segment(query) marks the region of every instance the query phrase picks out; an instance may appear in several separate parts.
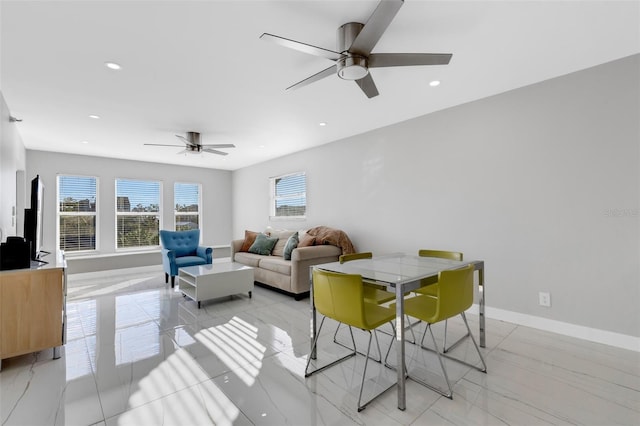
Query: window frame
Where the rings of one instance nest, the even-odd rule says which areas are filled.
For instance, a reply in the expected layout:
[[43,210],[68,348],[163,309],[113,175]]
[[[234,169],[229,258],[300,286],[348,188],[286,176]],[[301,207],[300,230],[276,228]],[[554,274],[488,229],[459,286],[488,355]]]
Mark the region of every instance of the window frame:
[[[151,179],[129,178],[120,177],[114,179],[114,210],[115,214],[114,229],[114,243],[116,252],[139,251],[153,251],[158,249],[162,246],[160,244],[159,233],[163,228],[163,181]],[[118,190],[118,181],[129,181],[153,183],[158,183],[158,212],[135,212],[131,211],[127,212],[118,212],[118,199],[119,195]],[[153,216],[158,216],[158,244],[156,245],[125,247],[119,247],[118,236],[118,221],[119,217],[127,216],[131,217],[140,216]]]
[[[64,250],[66,255],[72,257],[75,255],[84,255],[99,252],[100,244],[100,228],[99,223],[100,213],[99,208],[100,204],[99,197],[99,177],[90,175],[70,174],[56,174],[56,246],[58,250]],[[60,207],[61,200],[60,196],[61,182],[61,178],[71,178],[94,179],[95,183],[95,211],[61,212]],[[94,249],[76,250],[70,250],[65,247],[64,249],[60,247],[62,234],[60,224],[61,218],[65,216],[69,217],[80,216],[93,216],[95,221],[94,245]]]
[[[269,178],[270,189],[269,198],[269,219],[273,221],[284,220],[306,220],[307,216],[308,203],[307,202],[307,187],[306,172],[302,171],[299,171],[272,177]],[[300,176],[304,177],[304,188],[303,192],[284,196],[277,196],[276,191],[276,183],[279,179],[283,179],[289,177],[295,177]],[[282,200],[291,199],[298,199],[303,197],[304,201],[304,215],[291,215],[277,216],[277,202]]]
[[[203,199],[202,188],[202,184],[197,182],[174,182],[173,199],[173,220],[174,224],[173,229],[177,231],[177,216],[196,216],[198,220],[198,228],[196,228],[200,230],[200,243],[202,240],[202,216],[202,203]],[[179,212],[176,208],[176,185],[193,185],[197,186],[198,190],[198,199],[197,203],[198,207],[198,212]]]

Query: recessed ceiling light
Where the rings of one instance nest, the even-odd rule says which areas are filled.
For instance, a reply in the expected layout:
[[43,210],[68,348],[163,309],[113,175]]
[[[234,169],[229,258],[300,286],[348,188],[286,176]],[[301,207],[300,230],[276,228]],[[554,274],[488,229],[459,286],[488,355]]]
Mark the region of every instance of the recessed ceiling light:
[[435,87],[439,85],[440,85],[440,81],[436,80],[432,81],[428,84],[432,87]]
[[81,141],[82,144],[88,144],[89,142],[85,140]]
[[261,149],[265,148],[265,145],[259,145],[258,148],[262,148]]
[[104,65],[108,68],[114,70],[119,70],[122,68],[121,65],[118,64],[114,62],[105,62]]
[[325,122],[321,122],[320,121],[319,126],[323,126],[323,127],[327,125],[327,123]]
[[91,118],[96,119],[100,119],[100,116],[92,114],[88,116]]

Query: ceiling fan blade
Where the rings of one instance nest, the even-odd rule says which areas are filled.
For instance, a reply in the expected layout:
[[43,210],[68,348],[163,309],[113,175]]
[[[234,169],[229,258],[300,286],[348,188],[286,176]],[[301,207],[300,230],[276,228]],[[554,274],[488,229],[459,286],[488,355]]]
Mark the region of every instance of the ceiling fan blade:
[[175,136],[183,141],[187,146],[191,146],[195,144],[194,143],[188,140],[188,139],[181,135],[175,135]]
[[448,65],[452,57],[452,54],[418,53],[381,53],[379,54],[372,54],[369,56],[368,63],[369,68],[404,66],[439,65]]
[[349,52],[365,56],[369,55],[403,4],[405,0],[382,0],[378,5],[348,50]]
[[292,90],[300,88],[334,74],[337,72],[337,67],[338,66],[334,65],[309,77],[287,88],[286,87],[286,91]]
[[225,156],[229,154],[226,152],[220,151],[213,149],[207,148],[203,148],[202,151],[215,154],[221,155]]
[[204,148],[235,148],[235,145],[233,144],[202,144],[204,145],[200,145]]
[[337,52],[319,47],[296,41],[282,37],[266,33],[263,33],[260,37],[260,39],[271,41],[280,45],[309,54],[326,58],[335,61],[344,56]]
[[361,79],[355,81],[369,99],[379,95],[379,93],[376,86],[370,73]]
[[143,145],[154,146],[160,146],[177,147],[182,147],[182,145],[178,145],[160,144],[146,143]]

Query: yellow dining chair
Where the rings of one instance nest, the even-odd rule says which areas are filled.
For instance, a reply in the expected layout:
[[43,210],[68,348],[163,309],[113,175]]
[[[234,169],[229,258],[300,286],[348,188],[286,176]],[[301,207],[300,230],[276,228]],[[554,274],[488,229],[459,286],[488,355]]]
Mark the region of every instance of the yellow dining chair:
[[[431,257],[462,261],[463,259],[463,253],[459,252],[427,249],[421,249],[418,253],[420,257]],[[438,283],[428,285],[415,290],[415,293],[436,297],[438,289]],[[448,322],[445,320],[444,334],[443,353],[445,353],[456,346],[464,340],[469,335],[466,335],[457,340],[453,345],[447,347],[447,328]]]
[[[448,392],[412,377],[417,382],[447,397],[452,399],[452,388],[442,358],[445,357],[472,367],[486,373],[487,369],[486,364],[473,335],[472,335],[464,312],[470,307],[473,301],[473,264],[460,269],[444,271],[439,273],[436,297],[421,295],[405,300],[405,311],[408,315],[424,321],[427,325],[421,340],[420,346],[424,349],[435,351],[448,387]],[[477,366],[441,353],[438,347],[432,330],[431,325],[448,319],[457,315],[461,316],[481,361],[482,367]],[[433,343],[435,349],[427,348],[423,343],[427,330],[430,332]],[[395,308],[392,303],[391,308]]]
[[[392,322],[395,317],[395,312],[389,308],[365,301],[364,296],[362,276],[353,274],[343,274],[317,270],[313,270],[313,296],[316,309],[323,317],[312,344],[311,353],[316,351],[319,336],[323,325],[326,318],[331,318],[350,327],[356,327],[369,332],[369,339],[360,388],[358,402],[358,411],[363,410],[369,403],[395,385],[395,383],[379,393],[363,404],[362,395],[371,346],[372,339],[377,328],[388,322],[394,327]],[[352,334],[353,348],[350,348],[353,352],[313,371],[308,371],[311,360],[311,355],[309,355],[305,369],[305,378],[330,367],[344,360],[356,355],[355,341]],[[376,336],[378,351],[381,357],[380,347]],[[391,345],[396,335],[393,335],[389,344]]]
[[[383,304],[392,300],[395,299],[395,294],[385,291],[385,287],[374,283],[363,281],[364,287],[364,298],[367,302],[379,304]],[[347,254],[339,256],[339,262],[342,264],[349,261],[364,259],[372,259],[372,252],[361,252],[359,253]]]
[[[364,301],[370,303],[374,303],[378,306],[391,301],[397,297],[394,294],[384,290],[382,286],[364,281],[362,289],[364,296]],[[349,262],[353,260],[364,259],[371,259],[374,255],[369,251],[364,252],[347,254],[341,255],[338,259],[340,263]],[[334,334],[333,332],[333,342],[343,347],[347,348],[349,347],[337,341],[341,323],[339,323]],[[383,359],[381,355],[379,359],[372,358],[374,361],[379,362]],[[353,331],[349,327],[349,333],[351,333],[351,337],[353,340]],[[364,355],[364,353],[358,351],[359,354]],[[415,340],[415,335],[413,339]]]

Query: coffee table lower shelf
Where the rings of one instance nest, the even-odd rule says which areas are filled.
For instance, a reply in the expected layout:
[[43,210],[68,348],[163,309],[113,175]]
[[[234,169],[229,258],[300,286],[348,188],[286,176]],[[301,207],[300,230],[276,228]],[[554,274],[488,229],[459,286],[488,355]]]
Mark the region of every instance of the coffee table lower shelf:
[[198,308],[201,308],[201,301],[248,292],[251,299],[254,286],[254,277],[253,268],[248,266],[233,262],[223,262],[207,265],[200,265],[181,268],[178,273],[179,290],[185,295],[198,303]]

